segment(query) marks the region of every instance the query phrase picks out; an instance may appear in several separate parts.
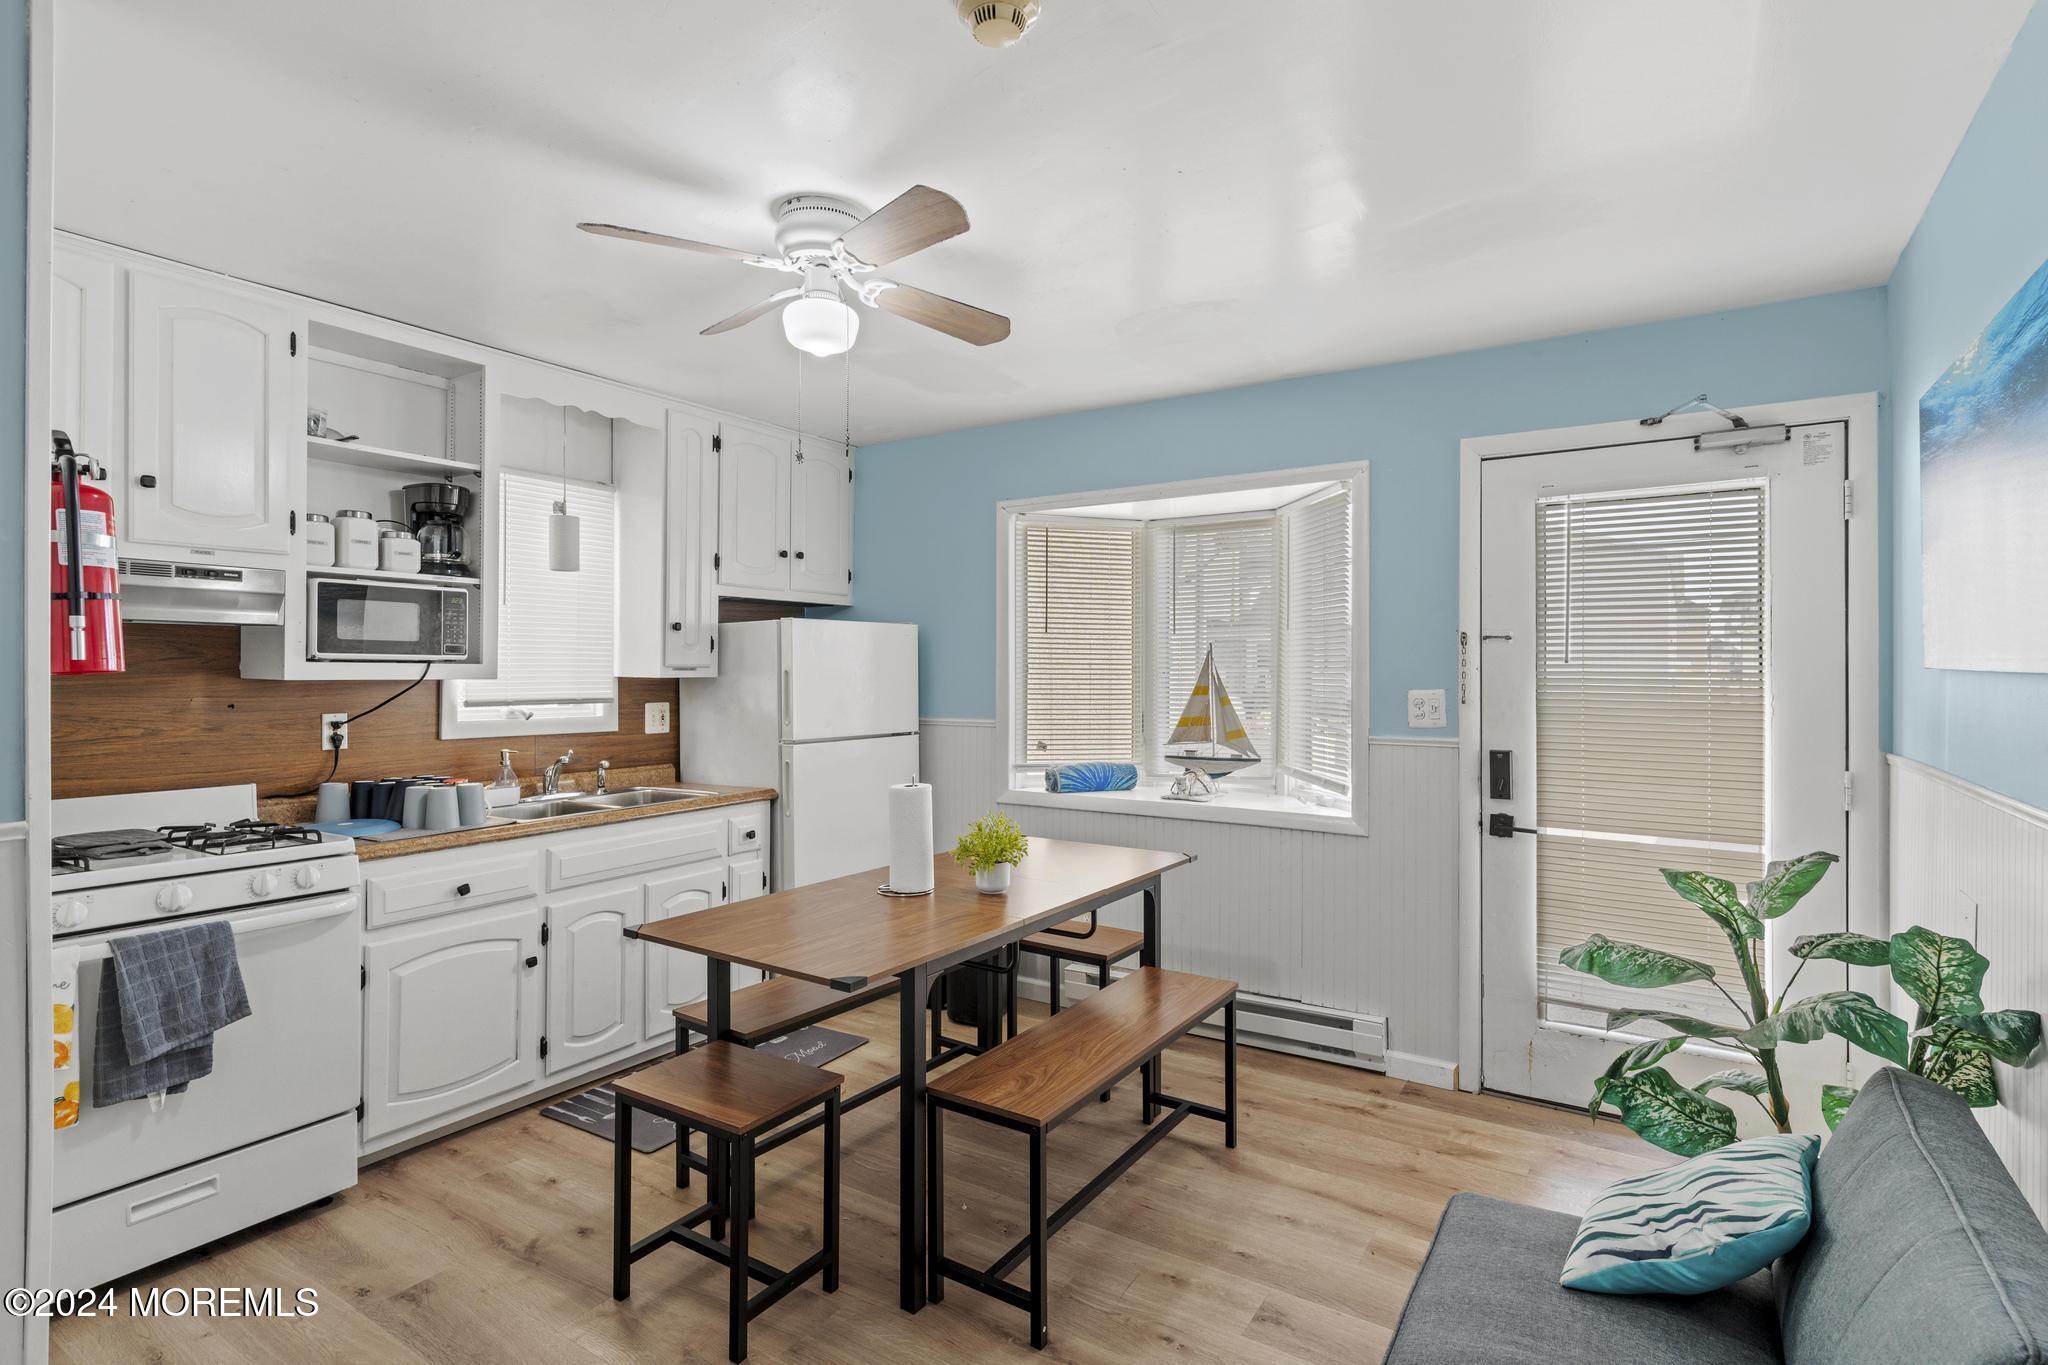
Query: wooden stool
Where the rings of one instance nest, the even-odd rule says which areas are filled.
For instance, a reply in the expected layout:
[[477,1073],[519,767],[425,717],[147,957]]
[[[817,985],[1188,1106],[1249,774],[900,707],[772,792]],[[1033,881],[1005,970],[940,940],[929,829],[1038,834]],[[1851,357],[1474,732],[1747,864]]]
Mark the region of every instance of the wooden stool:
[[[838,1289],[841,1076],[726,1042],[713,1042],[612,1082],[616,1103],[614,1168],[613,1299],[628,1298],[630,1264],[671,1241],[729,1267],[729,1357],[734,1363],[746,1359],[748,1320],[822,1270],[824,1293]],[[823,1247],[792,1270],[780,1270],[748,1255],[748,1211],[753,1207],[755,1146],[757,1137],[822,1101],[824,1106]],[[630,1235],[632,1112],[638,1107],[668,1118],[682,1131],[685,1125],[706,1131],[711,1155],[708,1203],[636,1241]],[[749,1277],[765,1282],[761,1292],[749,1296]],[[712,1228],[708,1237],[694,1229],[708,1220]]]

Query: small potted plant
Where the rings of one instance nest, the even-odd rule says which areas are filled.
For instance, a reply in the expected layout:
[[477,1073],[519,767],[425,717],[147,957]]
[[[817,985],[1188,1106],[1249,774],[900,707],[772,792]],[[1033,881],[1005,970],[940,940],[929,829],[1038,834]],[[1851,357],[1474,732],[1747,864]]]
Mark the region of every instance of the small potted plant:
[[953,857],[974,873],[977,889],[984,894],[1004,894],[1009,890],[1013,866],[1028,854],[1028,840],[1014,821],[1004,814],[991,812],[975,822],[957,841]]

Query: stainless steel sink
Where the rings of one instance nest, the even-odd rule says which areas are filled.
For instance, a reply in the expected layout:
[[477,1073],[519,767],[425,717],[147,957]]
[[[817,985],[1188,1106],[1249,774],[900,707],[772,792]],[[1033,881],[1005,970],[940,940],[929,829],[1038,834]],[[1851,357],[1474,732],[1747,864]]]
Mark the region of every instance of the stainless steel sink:
[[568,809],[577,798],[571,795],[550,798],[542,797],[494,808],[489,814],[502,818],[520,822],[539,820],[576,812]]
[[697,789],[657,787],[644,787],[628,789],[602,795],[589,795],[575,798],[565,804],[572,810],[580,813],[626,809],[682,802],[713,795],[709,792]]

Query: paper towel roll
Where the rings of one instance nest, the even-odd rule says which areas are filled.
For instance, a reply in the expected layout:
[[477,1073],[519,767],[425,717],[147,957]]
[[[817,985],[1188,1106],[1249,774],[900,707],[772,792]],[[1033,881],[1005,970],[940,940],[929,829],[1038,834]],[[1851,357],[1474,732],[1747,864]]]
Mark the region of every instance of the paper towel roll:
[[895,892],[916,894],[930,892],[935,884],[932,787],[928,784],[911,783],[889,787],[889,888]]

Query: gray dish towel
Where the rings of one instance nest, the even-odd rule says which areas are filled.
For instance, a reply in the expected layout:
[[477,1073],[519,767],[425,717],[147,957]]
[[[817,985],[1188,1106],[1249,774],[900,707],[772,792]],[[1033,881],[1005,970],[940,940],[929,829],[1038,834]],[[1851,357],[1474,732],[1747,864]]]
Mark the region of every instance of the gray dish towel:
[[102,971],[96,1008],[92,1100],[96,1108],[163,1093],[183,1093],[191,1081],[207,1076],[212,1070],[214,1032],[251,1014],[231,928],[223,921],[112,939],[112,959]]

